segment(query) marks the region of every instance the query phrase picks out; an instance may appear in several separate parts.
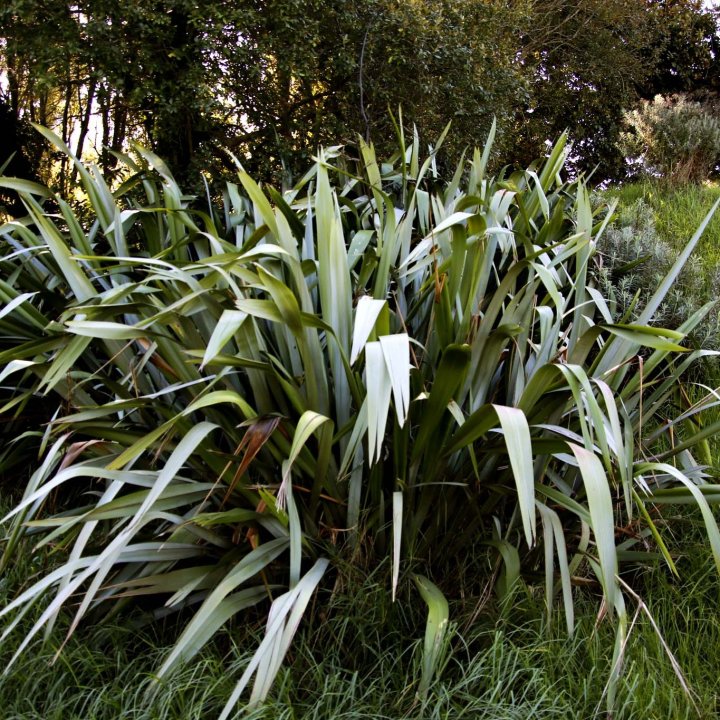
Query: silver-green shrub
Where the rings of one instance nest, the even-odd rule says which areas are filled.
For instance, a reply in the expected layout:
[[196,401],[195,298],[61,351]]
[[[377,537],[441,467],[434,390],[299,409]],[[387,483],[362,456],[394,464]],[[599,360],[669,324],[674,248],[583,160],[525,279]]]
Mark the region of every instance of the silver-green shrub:
[[[677,256],[677,251],[657,231],[653,210],[647,202],[641,199],[621,209],[597,242],[596,273],[598,288],[607,299],[614,318],[618,321],[635,322],[645,308],[646,302],[671,268]],[[662,327],[677,327],[707,302],[720,296],[720,272],[716,270],[709,275],[698,255],[691,255],[682,271],[653,316],[652,324]],[[715,350],[720,349],[720,318],[715,306],[694,330],[690,339],[693,345]]]
[[704,180],[715,170],[720,158],[720,120],[707,105],[689,100],[684,95],[663,96],[657,95],[652,102],[643,100],[638,108],[625,113],[624,119],[628,129],[621,134],[620,149],[643,173],[653,176],[661,175],[677,182],[696,182]]

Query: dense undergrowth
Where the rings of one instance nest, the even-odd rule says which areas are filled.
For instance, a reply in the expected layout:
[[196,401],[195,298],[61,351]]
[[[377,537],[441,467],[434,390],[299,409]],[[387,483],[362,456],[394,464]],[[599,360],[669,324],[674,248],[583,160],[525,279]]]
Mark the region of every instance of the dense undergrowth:
[[[137,668],[121,699],[139,713],[166,697],[176,716],[192,716],[171,703],[185,702],[233,717],[245,688],[253,683],[246,716],[281,717],[286,703],[327,718],[383,706],[390,713],[440,717],[498,706],[504,717],[563,717],[569,656],[579,663],[576,686],[589,714],[605,708],[616,717],[631,717],[630,704],[649,698],[647,664],[666,662],[632,644],[650,627],[634,611],[636,589],[648,570],[679,574],[669,539],[681,526],[673,507],[695,505],[705,531],[704,554],[720,567],[720,534],[710,506],[720,500],[709,443],[720,423],[704,420],[717,401],[712,391],[683,401],[686,371],[712,351],[682,346],[712,311],[712,303],[695,306],[674,330],[653,323],[711,218],[706,218],[631,316],[598,289],[592,262],[612,213],[593,206],[584,183],[563,181],[564,137],[540,166],[491,178],[486,172],[490,144],[445,180],[437,175],[434,151],[422,158],[419,140],[399,133],[400,152],[384,164],[362,143],[356,158],[328,149],[295,187],[280,193],[239,172],[240,186],[228,185],[224,205],[200,209],[184,196],[160,159],[141,149],[123,161],[127,180],[112,190],[98,172],[75,161],[85,204],[76,209],[44,187],[7,178],[0,181],[22,195],[29,216],[1,226],[0,397],[9,440],[0,452],[0,466],[16,500],[4,518],[3,589],[15,597],[1,609],[9,693],[24,693],[36,675],[28,668],[64,635],[65,654],[101,652],[118,621],[156,621],[173,639],[151,668],[136,636],[115,662]],[[578,695],[568,694],[567,709],[577,713]]]
[[[649,244],[659,246],[658,253],[662,256],[661,267],[668,268],[672,263],[667,257],[678,253],[720,196],[720,185],[711,183],[701,184],[671,184],[663,180],[644,180],[619,187],[606,192],[605,196],[618,199],[620,206],[620,216],[617,226],[633,228],[633,234],[649,236]],[[717,269],[720,264],[720,216],[716,215],[710,221],[690,261],[692,274],[686,268],[683,289],[689,295],[687,308],[698,307],[708,300],[717,297],[718,282]],[[648,244],[641,243],[641,247],[648,249]],[[644,288],[649,289],[653,286],[648,283]]]
[[[530,594],[504,614],[491,601],[470,627],[460,627],[451,642],[453,653],[424,705],[417,705],[411,689],[421,654],[419,641],[411,642],[424,622],[421,613],[389,603],[386,590],[376,576],[365,579],[352,596],[336,595],[323,617],[312,620],[298,632],[287,667],[283,668],[266,704],[251,711],[238,710],[236,718],[311,720],[370,718],[376,720],[468,718],[588,720],[606,716],[604,695],[612,663],[615,632],[607,622],[598,623],[593,594],[581,590],[577,602],[577,633],[571,638],[560,627],[547,628],[539,598]],[[261,626],[235,625],[221,632],[198,656],[160,688],[154,704],[149,709],[143,695],[178,630],[174,623],[137,630],[124,623],[84,629],[72,637],[53,665],[54,654],[64,637],[57,631],[47,645],[23,656],[10,676],[0,678],[0,703],[6,720],[197,720],[218,715],[261,635]],[[700,519],[688,515],[675,519],[685,553],[676,559],[682,580],[673,579],[662,565],[645,571],[635,581],[669,650],[673,653],[693,697],[689,699],[656,630],[644,614],[635,617],[636,606],[631,603],[633,621],[626,648],[626,667],[617,690],[615,718],[626,720],[640,717],[656,720],[716,717],[720,687],[715,659],[720,636],[720,621],[715,610],[719,593],[715,570],[707,560]],[[21,561],[0,586],[0,603],[8,602],[28,571]],[[0,654],[3,664],[11,657],[11,648],[4,644]]]
[[[716,184],[675,184],[659,179],[633,183],[607,191],[603,196],[619,200],[619,206],[614,220],[600,240],[596,259],[599,286],[619,316],[637,317],[653,288],[659,283],[676,259],[686,240],[720,196],[720,187]],[[715,215],[711,220],[697,246],[655,315],[655,322],[670,327],[678,326],[699,307],[720,297],[720,256],[720,216]],[[688,407],[706,395],[708,390],[720,386],[720,363],[717,356],[707,355],[689,369],[683,389],[683,396],[677,398],[676,407]],[[716,303],[686,339],[691,346],[716,351],[720,348],[720,308]],[[717,468],[720,453],[720,443],[715,435],[708,440],[712,451],[704,461]],[[699,419],[701,423],[713,422],[719,418],[717,407],[711,407]]]

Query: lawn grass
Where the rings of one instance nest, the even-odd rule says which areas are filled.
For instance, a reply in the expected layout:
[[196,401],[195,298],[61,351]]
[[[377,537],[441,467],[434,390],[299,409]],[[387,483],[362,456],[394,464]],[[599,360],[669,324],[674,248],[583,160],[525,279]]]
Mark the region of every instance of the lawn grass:
[[[300,720],[420,718],[424,719],[479,718],[506,720],[533,718],[581,719],[607,717],[604,693],[612,656],[614,633],[611,623],[596,621],[597,600],[587,588],[577,588],[577,630],[570,638],[558,613],[551,628],[546,626],[540,588],[521,586],[512,608],[502,611],[490,600],[469,629],[462,625],[475,599],[450,609],[457,626],[446,667],[424,706],[415,701],[423,622],[422,613],[389,602],[381,573],[376,573],[351,597],[337,592],[315,624],[303,626],[267,704],[249,713],[238,710],[236,718]],[[114,625],[82,629],[72,637],[54,665],[50,664],[63,636],[60,627],[43,648],[39,643],[23,655],[8,676],[0,678],[0,704],[3,720],[109,720],[118,718],[160,720],[216,718],[258,642],[262,626],[231,625],[190,664],[163,685],[149,710],[143,697],[173,635],[173,628],[156,628],[137,631],[126,619]],[[718,580],[695,516],[680,516],[671,525],[683,534],[684,555],[676,559],[682,580],[673,580],[664,566],[644,570],[626,579],[644,599],[692,689],[699,713],[694,710],[650,621],[630,603],[630,617],[635,616],[626,650],[626,665],[613,719],[716,718],[720,688]],[[0,605],[17,592],[22,574],[19,567],[0,582]],[[0,663],[7,664],[15,642],[5,642],[0,649]],[[23,553],[18,563],[30,562],[30,551]]]

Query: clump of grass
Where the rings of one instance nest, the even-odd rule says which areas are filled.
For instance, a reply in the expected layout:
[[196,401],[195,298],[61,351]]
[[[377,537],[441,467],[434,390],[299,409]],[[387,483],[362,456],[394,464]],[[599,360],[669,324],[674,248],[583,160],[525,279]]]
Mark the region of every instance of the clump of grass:
[[682,93],[665,97],[658,95],[652,101],[642,101],[636,109],[625,113],[624,119],[628,132],[622,132],[619,145],[621,150],[641,172],[651,176],[659,174],[674,183],[699,182],[712,174],[720,157],[720,123],[710,104],[695,102]]
[[[529,585],[520,585],[517,602],[508,609],[496,600],[471,595],[453,604],[452,614],[459,622],[451,635],[452,651],[442,674],[423,704],[417,702],[411,689],[421,654],[420,641],[407,642],[423,624],[423,614],[410,604],[389,601],[381,569],[361,577],[357,569],[346,567],[347,576],[325,602],[324,612],[302,628],[292,650],[292,662],[282,669],[266,703],[252,710],[238,710],[233,717],[255,720],[361,720],[476,718],[499,720],[605,718],[604,695],[613,658],[614,630],[610,622],[598,622],[596,600],[588,590],[578,591],[576,633],[570,638],[558,624],[547,626],[538,593]],[[172,642],[175,626],[149,626],[141,632],[125,623],[93,627],[72,636],[54,664],[55,654],[70,616],[66,613],[46,646],[36,643],[0,681],[0,702],[5,720],[196,720],[216,716],[259,639],[259,630],[237,624],[218,634],[196,658],[163,683],[151,708],[143,700],[156,668]],[[632,582],[642,595],[689,683],[699,715],[684,692],[653,626],[640,614],[631,628],[626,649],[626,670],[618,686],[614,719],[686,720],[715,717],[720,686],[716,649],[720,641],[720,619],[717,614],[718,584],[695,512],[671,517],[676,534],[683,536],[684,554],[675,559],[683,581],[674,580],[662,565],[643,570]],[[0,580],[0,603],[6,603],[20,588],[34,560],[26,544],[13,571]],[[0,645],[0,663],[5,664],[12,648]],[[468,627],[467,623],[481,600],[483,610]],[[9,504],[0,494],[0,510]]]
[[[616,319],[633,321],[639,317],[652,293],[673,265],[682,246],[672,240],[668,232],[659,232],[656,211],[647,199],[641,197],[628,204],[622,204],[616,214],[613,222],[599,240],[596,259],[597,277],[601,292],[610,299],[610,306]],[[652,319],[653,324],[661,327],[676,328],[706,303],[720,296],[720,271],[708,261],[701,251],[696,251],[689,259]],[[720,348],[720,318],[717,307],[711,309],[689,338],[695,346],[716,350]]]
[[[336,593],[328,604],[325,616],[301,629],[292,651],[293,662],[282,669],[266,703],[252,710],[238,710],[232,717],[256,720],[401,719],[485,718],[497,720],[605,718],[604,695],[613,658],[614,630],[609,622],[597,622],[595,599],[587,592],[578,593],[577,633],[571,638],[557,626],[546,626],[537,599],[528,587],[522,589],[522,599],[506,616],[491,602],[470,630],[452,635],[453,654],[424,703],[417,702],[411,689],[420,655],[420,642],[408,643],[406,636],[422,624],[422,616],[388,600],[386,589],[375,574],[359,585],[357,594]],[[247,663],[258,637],[243,624],[219,634],[195,659],[163,683],[150,709],[142,697],[173,633],[138,632],[125,626],[110,625],[74,635],[56,664],[50,665],[59,639],[24,655],[8,677],[0,678],[0,702],[7,720],[113,720],[117,718],[161,720],[197,720],[218,715],[233,684],[233,678]],[[682,517],[687,532],[698,539],[678,561],[685,581],[672,582],[662,567],[645,571],[636,581],[692,689],[700,718],[714,717],[719,687],[715,648],[720,641],[720,620],[716,615],[717,582],[704,554],[695,517]],[[690,720],[699,716],[683,690],[652,625],[641,615],[632,626],[626,649],[626,671],[618,686],[614,719],[639,718]]]

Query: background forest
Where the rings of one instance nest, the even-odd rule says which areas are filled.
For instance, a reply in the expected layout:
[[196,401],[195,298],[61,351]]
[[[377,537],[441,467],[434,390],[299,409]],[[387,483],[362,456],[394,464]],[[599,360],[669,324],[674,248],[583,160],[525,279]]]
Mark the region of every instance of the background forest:
[[233,152],[250,172],[267,179],[296,177],[318,146],[371,138],[383,154],[392,147],[394,134],[388,111],[402,107],[405,121],[416,124],[422,138],[436,138],[449,121],[454,129],[446,147],[454,160],[462,148],[476,145],[494,117],[498,118],[497,154],[504,162],[527,165],[546,150],[545,143],[567,129],[574,144],[574,163],[585,172],[599,166],[596,179],[620,179],[627,171],[619,144],[623,112],[634,109],[639,100],[687,92],[704,101],[719,89],[720,70],[715,16],[697,0],[584,0],[581,4],[559,0],[441,0],[431,3],[376,0],[360,3],[330,0],[246,2],[214,2],[138,0],[130,4],[108,0],[70,3],[53,0],[7,0],[0,9],[0,131],[5,159],[15,152],[7,174],[46,178],[55,171],[57,187],[65,190],[73,171],[61,157],[57,169],[47,148],[29,128],[29,121],[53,128],[78,156],[96,155],[104,172],[113,171],[117,162],[111,152],[125,149],[129,140],[139,140],[162,156],[178,179],[197,183],[200,170],[216,177],[234,173]]

